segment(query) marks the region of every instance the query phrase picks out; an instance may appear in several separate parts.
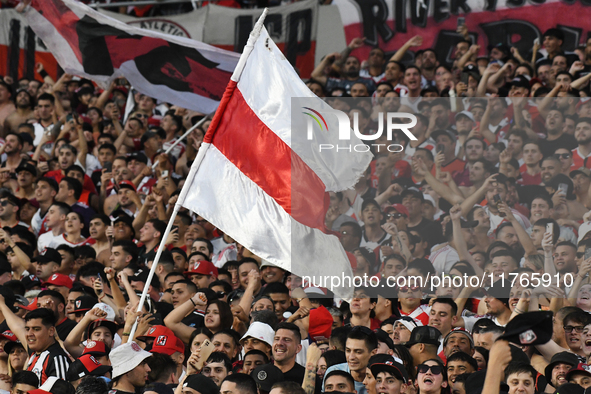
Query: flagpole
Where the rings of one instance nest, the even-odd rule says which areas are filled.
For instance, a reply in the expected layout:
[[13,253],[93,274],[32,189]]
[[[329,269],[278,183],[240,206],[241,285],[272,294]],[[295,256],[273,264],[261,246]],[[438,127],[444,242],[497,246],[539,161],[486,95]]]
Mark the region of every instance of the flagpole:
[[[174,221],[188,193],[194,178],[211,144],[210,142],[202,143],[195,160],[193,164],[182,188],[172,213],[161,241],[144,286],[137,311],[141,312],[154,274],[162,253],[165,248],[165,243],[172,229]],[[254,44],[260,35],[265,17],[268,13],[268,8],[265,8],[250,34],[248,41],[231,78],[232,81],[238,82],[250,54],[254,48]],[[205,140],[210,141],[220,117],[224,111],[226,103],[217,108],[221,112],[217,112],[206,134]],[[137,328],[138,321],[136,320],[130,332],[129,341],[133,341]],[[228,92],[226,90],[225,97]],[[225,101],[223,97],[222,103]]]
[[[164,153],[167,154],[173,150],[176,145],[177,145],[183,140],[194,130],[200,126],[205,123],[206,120],[215,113],[215,111],[207,115],[197,123],[188,130],[171,145]],[[155,169],[159,163],[159,161],[157,161],[152,165],[152,169]]]

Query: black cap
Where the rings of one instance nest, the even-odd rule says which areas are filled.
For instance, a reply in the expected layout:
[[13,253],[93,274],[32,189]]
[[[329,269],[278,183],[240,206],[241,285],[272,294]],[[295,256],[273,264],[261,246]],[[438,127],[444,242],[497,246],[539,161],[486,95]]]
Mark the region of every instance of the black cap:
[[135,281],[146,283],[148,278],[149,272],[150,271],[139,269],[134,273],[134,275],[128,278],[130,282]]
[[15,172],[18,173],[21,171],[27,171],[31,173],[32,175],[36,177],[37,175],[37,171],[34,165],[30,163],[26,162],[21,162],[17,168],[16,168]]
[[563,352],[557,353],[552,356],[551,361],[545,368],[544,374],[549,382],[549,384],[552,376],[552,371],[554,367],[560,364],[566,364],[572,367],[576,367],[579,363],[579,361],[576,355],[570,352],[565,351]]
[[534,312],[530,312],[518,315],[511,320],[505,328],[505,333],[498,339],[504,339],[518,345],[539,345],[547,343],[551,339],[553,330],[553,316],[552,312],[544,311],[538,311]]
[[555,28],[550,28],[544,32],[543,37],[548,37],[546,36],[554,37],[564,42],[564,34],[562,30]]
[[402,190],[401,197],[403,200],[406,196],[411,195],[414,197],[418,198],[422,201],[424,201],[424,197],[422,192],[420,191],[415,187],[410,187],[403,191]]
[[250,374],[250,375],[255,381],[262,391],[263,390],[269,392],[274,384],[284,380],[283,372],[277,367],[271,364],[263,364],[254,369]]
[[510,88],[513,87],[522,87],[527,89],[530,90],[530,83],[528,78],[524,75],[519,75],[514,78],[513,78],[511,82],[506,85]]
[[429,344],[439,346],[442,334],[439,330],[433,327],[429,326],[420,326],[413,329],[411,333],[409,341],[404,345],[409,348],[415,344],[423,343],[424,344]]
[[69,382],[73,382],[78,380],[84,377],[89,375],[96,376],[104,376],[108,372],[112,372],[112,367],[107,365],[102,365],[93,355],[87,354],[82,356],[78,359],[71,363],[66,374],[66,380]]
[[452,142],[457,140],[456,136],[451,132],[447,130],[440,129],[432,132],[431,137],[434,140],[436,140],[438,136],[444,135],[451,139]]
[[403,365],[396,361],[390,356],[393,359],[380,363],[376,363],[370,366],[370,370],[375,378],[381,372],[387,372],[391,374],[404,383],[406,383],[409,379],[408,374],[405,369]]
[[203,375],[199,374],[195,374],[191,375],[188,375],[183,384],[183,388],[187,387],[197,391],[202,394],[219,394],[219,390],[218,386],[214,383],[212,379]]
[[37,286],[41,286],[41,281],[35,275],[31,274],[21,279],[21,282],[24,286],[26,290],[29,290]]
[[585,389],[581,386],[579,384],[571,383],[565,383],[557,388],[555,394],[584,394],[586,393],[586,389]]
[[24,142],[29,143],[29,145],[33,145],[34,143],[33,137],[28,133],[26,132],[20,132],[22,133],[18,133]]
[[133,152],[127,157],[126,161],[129,162],[132,160],[133,160],[146,164],[148,163],[148,159],[146,155],[142,152]]
[[376,332],[377,338],[379,342],[381,342],[386,343],[386,344],[391,350],[395,350],[393,341],[392,340],[389,335],[385,331],[381,329],[377,329]]
[[68,313],[74,313],[85,312],[91,310],[97,302],[97,299],[93,297],[89,296],[80,296],[75,300],[74,305],[75,309]]
[[44,253],[31,260],[33,262],[37,262],[41,264],[45,264],[50,262],[54,262],[60,265],[61,265],[62,258],[60,254],[55,249],[51,248],[47,248]]
[[11,264],[4,260],[0,260],[0,275],[2,275],[6,273],[11,273],[12,271],[12,269]]

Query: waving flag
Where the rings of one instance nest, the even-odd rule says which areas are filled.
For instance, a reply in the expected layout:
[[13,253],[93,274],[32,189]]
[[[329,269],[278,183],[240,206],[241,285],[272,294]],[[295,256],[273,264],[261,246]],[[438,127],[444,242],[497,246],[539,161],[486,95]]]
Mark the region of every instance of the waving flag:
[[33,0],[26,12],[27,21],[36,34],[41,38],[66,72],[91,79],[105,86],[115,78],[124,77],[139,91],[152,97],[200,112],[209,113],[216,109],[239,58],[237,54],[196,41],[137,28],[103,15],[79,2],[72,0]]
[[[271,39],[262,24],[266,11],[255,26],[197,156],[179,199],[180,204],[198,213],[255,254],[299,276],[352,275],[350,263],[337,237],[328,233],[323,223],[329,202],[326,191],[337,191],[352,187],[371,160],[370,153],[342,152],[319,152],[317,141],[340,144],[337,119],[329,114],[332,109],[309,90]],[[342,296],[351,295],[350,288],[332,288]],[[307,119],[311,119],[316,128],[311,136],[307,131]],[[325,127],[321,129],[307,113],[313,114]],[[354,135],[348,143],[361,143]],[[300,108],[298,99],[304,103],[306,108]]]

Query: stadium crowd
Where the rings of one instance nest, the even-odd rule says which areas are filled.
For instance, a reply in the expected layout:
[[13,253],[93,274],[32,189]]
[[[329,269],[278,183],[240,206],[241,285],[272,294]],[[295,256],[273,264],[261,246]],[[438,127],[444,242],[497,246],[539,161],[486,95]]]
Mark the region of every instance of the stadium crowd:
[[[37,70],[44,80],[0,78],[0,228],[0,391],[13,393],[288,394],[338,392],[363,394],[584,393],[591,385],[591,281],[591,91],[591,41],[571,54],[563,52],[564,34],[556,28],[544,33],[541,48],[534,44],[529,62],[514,48],[492,45],[486,57],[478,56],[479,48],[466,39],[457,44],[453,65],[439,62],[433,49],[415,51],[413,64],[401,63],[407,51],[422,44],[422,37],[414,37],[389,58],[377,47],[363,60],[350,55],[363,41],[355,38],[344,51],[326,56],[306,82],[312,91],[349,116],[363,135],[377,134],[386,112],[409,112],[417,117],[412,140],[400,131],[388,142],[385,132],[369,145],[375,158],[353,190],[331,194],[325,225],[339,234],[355,275],[385,280],[394,277],[422,278],[422,282],[393,288],[358,287],[348,302],[255,255],[201,217],[185,209],[178,214],[151,283],[146,282],[172,210],[211,120],[207,120],[178,145],[177,139],[205,116],[132,91],[133,109],[128,106],[129,87],[120,79],[102,91],[90,81],[64,74],[55,82],[39,64]],[[456,277],[479,278],[478,285],[453,286]],[[435,275],[449,280],[433,289],[426,279]],[[148,285],[148,297],[138,313],[141,291]],[[467,38],[467,29],[460,27],[457,34]],[[382,148],[394,144],[402,149]]]

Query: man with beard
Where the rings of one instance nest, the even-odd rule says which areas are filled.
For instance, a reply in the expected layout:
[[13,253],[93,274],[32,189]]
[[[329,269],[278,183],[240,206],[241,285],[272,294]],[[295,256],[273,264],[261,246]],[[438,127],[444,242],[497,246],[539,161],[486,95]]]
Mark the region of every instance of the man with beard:
[[386,65],[384,76],[384,80],[389,83],[395,87],[401,83],[406,67],[401,62],[390,60]]
[[547,132],[547,139],[539,141],[542,153],[545,157],[551,155],[556,149],[563,148],[570,150],[573,150],[577,145],[577,140],[572,135],[564,133],[564,123],[565,121],[564,114],[558,110],[554,109],[549,111],[548,115],[546,117],[545,127]]
[[[415,113],[419,112],[418,104],[420,103],[422,98],[421,95],[422,86],[421,83],[421,70],[417,67],[411,64],[405,71],[403,80],[402,84],[405,86],[408,91],[405,98],[402,102],[403,106],[411,109],[409,110]],[[414,100],[410,100],[411,97]]]
[[[464,197],[466,197],[476,192],[484,183],[488,177],[495,172],[494,166],[484,158],[480,158],[471,163],[468,167],[468,181],[472,186],[468,187],[464,186],[459,186],[460,191],[463,193]],[[470,141],[470,144],[479,144],[483,141],[476,139]]]
[[15,173],[16,169],[21,163],[22,159],[21,154],[22,153],[23,141],[21,136],[13,132],[9,132],[5,138],[6,142],[4,148],[4,152],[7,156],[7,160],[2,163],[2,168],[7,168],[10,173]]
[[302,350],[301,339],[299,327],[292,323],[280,323],[277,327],[274,338],[272,348],[272,352],[275,365],[283,372],[284,380],[300,383],[304,380],[305,368],[296,363],[296,356]]
[[591,162],[587,160],[590,155],[591,157],[591,118],[583,117],[578,120],[575,126],[575,137],[578,147],[572,150],[573,160],[572,168],[576,169],[577,168],[584,167],[591,168]]
[[[335,53],[326,56],[312,72],[311,77],[315,80],[325,85],[327,91],[331,91],[338,88],[345,89],[348,94],[350,94],[350,89],[354,84],[359,82],[365,84],[369,92],[373,93],[375,86],[374,80],[369,78],[364,78],[360,76],[360,60],[353,56],[348,56],[351,51],[363,45],[363,41],[356,37],[341,54]],[[333,62],[337,66],[339,61],[334,62],[340,55],[340,59],[346,59],[340,71],[342,78],[333,78],[325,76],[325,71]]]
[[541,174],[542,182],[545,183],[549,182],[552,178],[561,173],[560,171],[561,165],[560,161],[554,156],[548,156],[542,161],[541,166]]
[[421,56],[422,60],[421,64],[422,84],[421,82],[422,87],[435,86],[435,71],[439,63],[435,51],[431,49],[426,49]]
[[570,369],[577,366],[579,362],[576,355],[569,352],[561,352],[553,355],[550,363],[545,368],[544,374],[549,384],[556,388],[563,384],[567,383],[566,376]]
[[7,116],[4,125],[5,132],[9,131],[16,132],[20,124],[26,123],[27,121],[35,118],[34,112],[32,108],[32,104],[33,100],[31,96],[26,89],[18,89],[15,100],[16,104],[16,111]]

